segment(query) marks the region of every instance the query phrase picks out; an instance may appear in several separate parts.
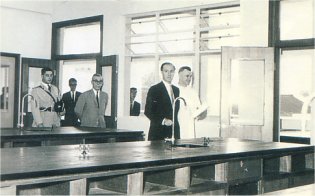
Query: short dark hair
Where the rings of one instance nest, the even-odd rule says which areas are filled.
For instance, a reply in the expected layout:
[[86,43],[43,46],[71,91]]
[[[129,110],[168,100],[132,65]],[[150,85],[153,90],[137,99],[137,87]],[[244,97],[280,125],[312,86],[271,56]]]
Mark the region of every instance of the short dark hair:
[[130,91],[134,90],[137,91],[137,88],[133,87],[132,88],[131,86]]
[[102,75],[98,73],[94,73],[96,74],[93,74],[92,78],[95,77],[102,77]]
[[78,81],[74,78],[70,78],[69,80],[69,84],[75,82],[76,82]]
[[162,63],[162,64],[160,68],[160,71],[162,71],[164,66],[167,65],[171,65],[175,68],[173,69],[176,70],[175,66],[171,63],[169,62],[166,62]]
[[188,66],[183,66],[179,69],[178,73],[179,73],[185,70],[191,71],[191,68]]
[[43,68],[41,70],[41,75],[43,75],[47,72],[49,71],[53,72],[54,71],[50,68],[47,67]]

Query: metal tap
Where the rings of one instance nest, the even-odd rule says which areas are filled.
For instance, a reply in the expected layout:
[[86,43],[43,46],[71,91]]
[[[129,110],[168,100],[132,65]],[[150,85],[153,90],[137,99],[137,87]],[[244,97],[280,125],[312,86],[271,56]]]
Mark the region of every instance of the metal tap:
[[20,122],[18,123],[18,127],[21,128],[25,127],[24,126],[24,123],[23,116],[27,114],[24,112],[24,104],[25,98],[29,96],[31,97],[31,101],[35,101],[36,104],[36,101],[32,95],[31,94],[27,94],[23,96],[22,101],[22,105],[21,110],[19,114],[20,118]]
[[175,113],[176,101],[181,99],[182,100],[183,100],[185,106],[186,106],[186,102],[184,98],[180,97],[177,97],[174,101],[172,105],[173,112],[172,115],[172,137],[170,138],[166,138],[165,141],[167,142],[171,142],[172,147],[173,146],[175,142],[174,130],[175,128]]

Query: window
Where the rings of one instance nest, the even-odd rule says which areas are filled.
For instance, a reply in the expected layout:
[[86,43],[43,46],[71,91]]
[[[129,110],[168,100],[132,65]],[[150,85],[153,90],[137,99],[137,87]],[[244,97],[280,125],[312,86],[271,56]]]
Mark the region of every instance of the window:
[[280,3],[280,39],[283,40],[301,39],[312,38],[314,37],[314,0],[282,0]]
[[[279,0],[270,2],[272,6],[272,19],[275,25],[270,32],[274,32],[271,37],[275,40],[270,44],[275,47],[276,70],[276,74],[279,79],[279,83],[275,83],[280,89],[274,93],[279,94],[279,102],[276,100],[275,104],[279,104],[277,113],[275,121],[276,126],[279,121],[279,126],[273,127],[280,127],[280,131],[275,129],[275,133],[280,133],[280,141],[286,141],[284,136],[310,138],[310,122],[315,120],[310,116],[311,108],[306,104],[310,102],[311,95],[315,88],[314,79],[315,68],[314,61],[314,0]],[[306,141],[299,139],[298,142],[307,143]],[[278,81],[276,77],[276,82]]]
[[91,89],[91,82],[90,82],[92,74],[96,73],[96,60],[69,60],[65,61],[60,61],[60,90],[61,92],[65,92],[69,91],[69,82],[68,82],[70,78],[75,78],[77,81],[77,86],[76,90],[80,92],[84,92],[90,89]]
[[66,21],[53,23],[52,28],[52,55],[53,59],[58,60],[85,58],[96,58],[96,56],[102,54],[102,36],[103,20],[103,16],[95,16],[91,17]]
[[59,46],[58,51],[57,49],[59,55],[75,54],[94,53],[99,53],[100,51],[100,36],[101,38],[100,31],[100,22],[95,22],[97,23],[89,23],[82,25],[78,25],[60,28],[58,31],[59,37],[61,37]]
[[[70,78],[75,78],[78,84],[76,90],[80,92],[84,92],[91,89],[91,82],[92,75],[96,73],[96,61],[97,57],[101,56],[102,52],[103,16],[95,16],[86,18],[72,20],[53,23],[52,28],[52,59],[57,60],[59,67],[58,81],[59,85],[59,89],[62,94],[70,90],[69,83],[68,84]],[[63,121],[64,116],[62,118]]]
[[302,134],[304,136],[310,137],[310,116],[311,109],[308,105],[306,110],[302,112],[303,104],[308,104],[309,99],[312,93],[312,87],[314,63],[314,54],[315,50],[309,49],[307,50],[295,50],[283,51],[280,57],[280,110],[281,130],[283,134],[288,135],[298,135]]
[[178,81],[177,71],[182,66],[190,66],[197,77],[193,79],[193,87],[200,90],[200,97],[202,102],[207,102],[212,111],[208,111],[208,115],[212,115],[219,116],[220,90],[220,80],[221,46],[235,46],[239,45],[240,31],[240,10],[239,3],[226,3],[222,4],[216,4],[200,7],[194,7],[169,11],[159,11],[149,14],[142,14],[128,16],[126,20],[126,40],[125,44],[126,50],[126,65],[130,65],[130,87],[136,87],[138,90],[136,100],[141,103],[141,110],[143,114],[147,92],[150,86],[160,81],[160,64],[166,61],[173,62],[176,68],[176,73],[173,80],[173,84],[177,85]]

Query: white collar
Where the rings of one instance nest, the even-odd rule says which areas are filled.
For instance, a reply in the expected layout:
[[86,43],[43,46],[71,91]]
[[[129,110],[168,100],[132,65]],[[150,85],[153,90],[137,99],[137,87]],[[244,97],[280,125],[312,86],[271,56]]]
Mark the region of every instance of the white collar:
[[166,82],[163,80],[162,81],[167,88],[171,88],[172,84],[170,84]]
[[[48,85],[49,84],[47,84],[43,82],[42,81],[42,85],[48,89]],[[50,83],[49,85],[52,86]]]
[[[97,90],[95,90],[94,88],[92,89],[96,97],[97,93]],[[100,91],[99,89],[98,91]],[[98,96],[100,96],[99,94]],[[99,93],[100,95],[100,92]]]

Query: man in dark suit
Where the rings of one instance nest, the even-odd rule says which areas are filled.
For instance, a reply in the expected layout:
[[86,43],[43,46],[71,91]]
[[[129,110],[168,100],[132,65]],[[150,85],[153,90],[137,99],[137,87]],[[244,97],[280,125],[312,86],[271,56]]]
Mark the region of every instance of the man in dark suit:
[[130,87],[130,116],[139,116],[140,112],[140,103],[136,101],[135,102],[135,98],[137,93],[137,88],[132,87],[131,89]]
[[63,94],[62,99],[65,109],[65,119],[63,123],[61,124],[64,126],[79,126],[80,124],[78,120],[78,118],[74,111],[75,106],[79,97],[81,94],[81,92],[76,91],[77,84],[77,80],[73,78],[71,78],[69,79],[69,83],[70,91],[68,92]]
[[101,89],[103,85],[103,78],[101,74],[93,74],[91,83],[93,87],[92,89],[85,92],[80,96],[78,100],[74,110],[75,112],[78,116],[81,122],[81,126],[90,127],[97,127],[106,128],[105,115],[105,111],[107,106],[108,100],[108,94],[102,91]]
[[179,107],[179,102],[176,103],[175,112],[175,118],[173,123],[172,117],[173,111],[172,104],[175,99],[179,96],[179,89],[171,84],[175,73],[175,67],[172,63],[166,62],[162,64],[160,69],[162,74],[163,80],[159,83],[150,87],[147,96],[145,110],[145,114],[150,120],[150,127],[148,136],[148,140],[152,141],[153,140],[162,140],[166,138],[172,138],[172,124],[174,123],[174,135],[175,139],[180,139],[179,127],[177,119],[177,115]]

